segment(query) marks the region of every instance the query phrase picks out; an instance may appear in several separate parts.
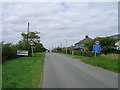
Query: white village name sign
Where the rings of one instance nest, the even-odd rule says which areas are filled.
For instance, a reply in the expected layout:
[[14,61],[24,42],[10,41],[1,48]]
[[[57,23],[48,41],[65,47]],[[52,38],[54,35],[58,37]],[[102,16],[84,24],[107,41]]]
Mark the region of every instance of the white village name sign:
[[17,55],[21,55],[28,56],[28,51],[26,50],[17,50]]

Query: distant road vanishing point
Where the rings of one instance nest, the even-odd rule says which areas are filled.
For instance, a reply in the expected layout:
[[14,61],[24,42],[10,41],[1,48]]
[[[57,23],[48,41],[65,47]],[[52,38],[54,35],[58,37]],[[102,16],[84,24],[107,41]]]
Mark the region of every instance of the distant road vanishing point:
[[72,58],[69,56],[63,54],[53,53],[46,53],[45,60],[44,70],[43,77],[43,83],[42,88],[118,88],[118,74],[110,71],[104,70],[104,69],[89,65],[77,60]]

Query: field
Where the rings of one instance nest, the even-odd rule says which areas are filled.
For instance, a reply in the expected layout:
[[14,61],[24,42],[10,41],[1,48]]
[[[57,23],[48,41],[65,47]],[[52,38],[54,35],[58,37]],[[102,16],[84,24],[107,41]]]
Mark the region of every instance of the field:
[[6,88],[40,88],[41,86],[42,76],[43,68],[45,53],[37,53],[33,56],[35,57],[22,57],[8,61],[3,64],[2,69],[3,70],[2,74],[3,76],[2,81],[3,85],[2,83],[3,86],[1,87]]
[[120,74],[120,70],[118,70],[118,64],[119,60],[117,59],[115,59],[104,56],[91,57],[87,57],[74,55],[74,58],[80,59],[80,61],[85,62],[83,63],[89,64],[103,68],[114,72],[119,72]]

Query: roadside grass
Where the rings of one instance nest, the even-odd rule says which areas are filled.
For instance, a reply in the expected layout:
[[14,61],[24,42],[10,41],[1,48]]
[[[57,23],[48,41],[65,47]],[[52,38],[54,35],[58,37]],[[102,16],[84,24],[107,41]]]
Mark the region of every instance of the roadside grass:
[[42,76],[43,68],[45,53],[37,53],[33,56],[35,57],[22,57],[15,59],[5,62],[2,66],[2,76],[3,74],[2,81],[2,87],[5,88],[41,88]]
[[0,64],[0,90],[2,89],[2,64]]
[[106,55],[104,54],[99,55],[107,58],[111,58],[115,60],[118,60],[120,55],[120,54],[108,54]]
[[118,59],[114,59],[110,58],[106,57],[108,58],[101,56],[93,57],[89,57],[81,56],[73,55],[74,58],[80,59],[80,61],[85,62],[83,63],[89,64],[103,68],[114,72],[120,73],[120,70],[118,70],[119,66],[118,68],[118,62],[120,62]]

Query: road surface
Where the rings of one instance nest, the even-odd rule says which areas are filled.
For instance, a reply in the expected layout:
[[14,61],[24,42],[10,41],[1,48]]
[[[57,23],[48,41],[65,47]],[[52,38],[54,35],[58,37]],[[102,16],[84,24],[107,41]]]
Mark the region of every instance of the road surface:
[[46,53],[44,69],[43,78],[43,83],[42,88],[118,88],[118,74],[113,72],[109,71],[93,66],[89,65],[77,60],[78,59],[74,59],[69,56],[61,54],[53,53]]

